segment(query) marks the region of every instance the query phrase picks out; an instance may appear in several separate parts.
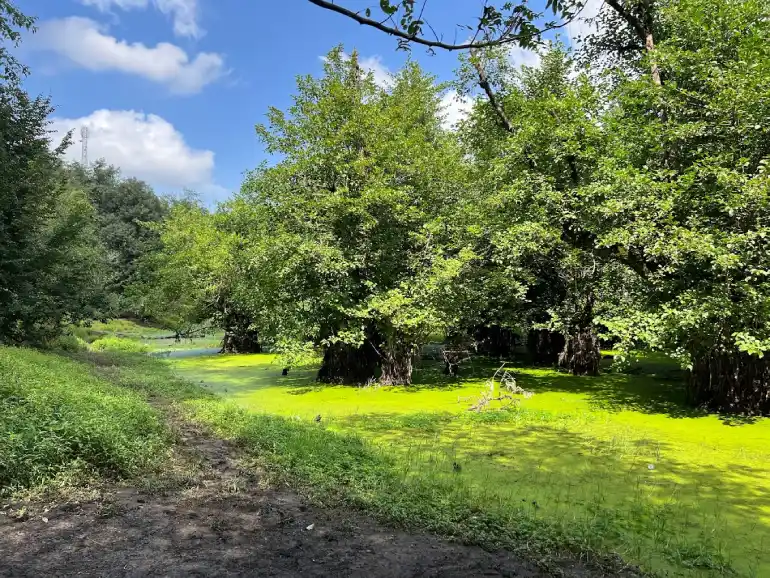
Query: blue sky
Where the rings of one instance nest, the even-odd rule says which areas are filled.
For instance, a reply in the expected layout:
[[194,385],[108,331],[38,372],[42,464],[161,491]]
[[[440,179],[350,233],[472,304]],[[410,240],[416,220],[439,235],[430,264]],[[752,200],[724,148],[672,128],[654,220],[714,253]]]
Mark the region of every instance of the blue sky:
[[[23,12],[38,17],[38,34],[25,36],[19,57],[33,69],[26,85],[31,92],[50,95],[56,108],[52,127],[60,132],[89,125],[89,160],[103,157],[122,168],[124,174],[145,179],[160,193],[177,193],[186,188],[196,190],[209,202],[223,199],[240,186],[243,172],[255,167],[266,157],[253,129],[263,118],[269,106],[286,107],[294,90],[296,75],[321,73],[321,57],[339,43],[348,51],[357,49],[364,65],[373,69],[378,79],[387,70],[397,70],[406,57],[392,38],[301,0],[16,0]],[[431,16],[431,23],[451,37],[458,22],[470,22],[481,6],[481,0],[442,0]],[[416,46],[411,56],[442,80],[451,80],[456,64],[456,55],[440,51],[432,56]],[[448,113],[453,119],[462,113],[463,105],[447,96]],[[357,8],[376,4],[375,0],[347,0],[346,6]],[[79,142],[67,152],[71,159],[80,159]],[[518,60],[530,60],[531,55],[517,54]]]

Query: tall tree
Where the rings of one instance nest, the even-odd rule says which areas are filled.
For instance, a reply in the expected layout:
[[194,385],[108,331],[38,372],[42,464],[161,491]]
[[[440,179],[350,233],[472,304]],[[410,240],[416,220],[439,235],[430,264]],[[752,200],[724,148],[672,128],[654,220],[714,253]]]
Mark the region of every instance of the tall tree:
[[140,281],[138,264],[141,257],[159,248],[159,233],[150,225],[161,222],[168,212],[168,204],[166,200],[159,198],[148,184],[135,178],[122,178],[118,168],[99,160],[90,167],[83,167],[78,164],[69,165],[68,170],[73,186],[81,188],[86,192],[97,213],[101,241],[107,251],[110,271],[107,287],[111,302],[113,314],[128,313],[132,308],[132,303],[124,297],[125,288],[130,284]]
[[617,256],[633,260],[644,288],[630,309],[617,311],[609,322],[628,341],[637,339],[680,355],[692,369],[690,385],[693,401],[729,411],[770,412],[770,286],[767,282],[770,264],[764,242],[770,225],[770,178],[767,171],[770,154],[767,121],[770,115],[770,10],[764,1],[683,0],[660,3],[658,15],[664,32],[655,49],[663,80],[662,86],[638,75],[638,69],[618,69],[609,111],[603,120],[612,143],[595,181],[585,192],[593,201],[592,211],[582,211],[581,224],[600,246],[611,247]]
[[[49,101],[43,97],[31,98],[18,84],[26,71],[3,46],[0,50],[0,65],[3,69],[0,81],[0,132],[3,136],[0,146],[0,341],[41,341],[56,335],[64,322],[90,317],[102,306],[103,265],[93,210],[84,194],[68,186],[59,155],[68,143],[69,135],[58,148],[51,150],[47,117],[53,111]],[[0,5],[0,35],[15,43],[19,38],[18,28],[30,28],[33,22],[4,0]]]
[[249,264],[252,309],[257,310],[268,331],[281,338],[296,341],[310,340],[324,345],[326,354],[319,378],[329,381],[363,381],[373,378],[380,366],[382,383],[401,384],[410,382],[413,361],[420,344],[431,330],[445,322],[444,306],[453,282],[473,255],[448,248],[453,214],[462,191],[464,163],[455,141],[440,126],[439,87],[413,63],[393,78],[391,89],[382,89],[358,65],[355,54],[348,58],[339,47],[327,55],[323,78],[300,77],[293,106],[286,112],[271,108],[268,125],[257,128],[269,151],[284,158],[275,167],[259,169],[248,179],[238,200],[230,208],[243,240],[243,257]]

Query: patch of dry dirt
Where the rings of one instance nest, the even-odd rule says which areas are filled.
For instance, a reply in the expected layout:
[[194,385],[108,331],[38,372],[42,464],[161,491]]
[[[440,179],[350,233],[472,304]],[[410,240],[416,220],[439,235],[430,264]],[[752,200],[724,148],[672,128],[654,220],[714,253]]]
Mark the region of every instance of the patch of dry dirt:
[[[199,461],[199,476],[187,487],[177,487],[170,491],[145,491],[135,488],[114,489],[101,500],[61,505],[46,512],[38,511],[24,521],[15,521],[9,516],[0,516],[0,577],[81,576],[108,577],[184,576],[345,577],[531,577],[547,575],[534,564],[505,553],[491,553],[477,547],[464,546],[424,534],[411,534],[386,528],[355,512],[321,509],[307,505],[293,493],[260,488],[257,475],[238,468],[235,450],[226,442],[208,436],[191,425],[178,425],[183,447]],[[566,576],[602,576],[576,563],[564,568]]]

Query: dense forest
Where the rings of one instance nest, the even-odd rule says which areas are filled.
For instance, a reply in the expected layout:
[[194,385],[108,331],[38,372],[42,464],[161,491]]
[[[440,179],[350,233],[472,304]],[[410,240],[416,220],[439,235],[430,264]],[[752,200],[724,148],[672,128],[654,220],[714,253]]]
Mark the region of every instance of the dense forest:
[[[475,95],[472,113],[456,130],[443,129],[440,99],[446,88],[411,61],[383,88],[338,46],[326,56],[322,77],[298,77],[294,104],[287,110],[271,109],[256,135],[281,161],[252,170],[238,193],[213,211],[193,198],[173,201],[158,198],[144,182],[120,177],[118,169],[102,163],[89,167],[65,164],[46,132],[51,101],[24,93],[19,81],[27,71],[4,50],[2,95],[3,153],[0,337],[9,344],[53,340],[65,324],[129,314],[162,323],[182,333],[209,322],[226,330],[224,349],[255,352],[267,344],[290,357],[321,348],[324,358],[317,378],[326,382],[408,384],[420,348],[435,334],[498,356],[509,356],[517,339],[525,341],[535,361],[558,364],[575,374],[597,374],[602,340],[624,350],[649,348],[669,353],[689,369],[691,403],[754,413],[770,413],[770,291],[766,237],[769,224],[770,24],[763,1],[674,0],[634,5],[631,15],[606,4],[598,17],[598,31],[573,48],[529,37],[542,58],[539,67],[511,67],[505,41],[477,47],[461,56],[455,86],[461,94]],[[4,4],[9,41],[32,21]],[[635,22],[654,36],[654,50],[642,43]]]

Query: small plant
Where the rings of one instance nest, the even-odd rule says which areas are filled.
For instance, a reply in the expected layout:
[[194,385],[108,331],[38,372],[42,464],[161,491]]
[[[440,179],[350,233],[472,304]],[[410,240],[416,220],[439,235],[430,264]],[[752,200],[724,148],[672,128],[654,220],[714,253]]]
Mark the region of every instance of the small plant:
[[[514,404],[518,405],[519,401],[513,398],[513,395],[521,395],[526,399],[532,397],[535,393],[525,390],[517,385],[515,377],[505,367],[504,363],[485,384],[488,390],[482,392],[476,403],[469,408],[469,411],[481,411],[489,406],[492,401],[509,401],[508,405]],[[498,393],[495,395],[496,388]],[[503,390],[508,393],[502,393]]]
[[58,337],[49,343],[49,348],[69,352],[76,352],[88,350],[88,343],[77,335],[71,334],[66,334]]

